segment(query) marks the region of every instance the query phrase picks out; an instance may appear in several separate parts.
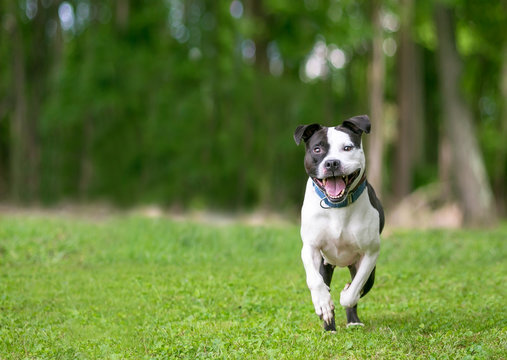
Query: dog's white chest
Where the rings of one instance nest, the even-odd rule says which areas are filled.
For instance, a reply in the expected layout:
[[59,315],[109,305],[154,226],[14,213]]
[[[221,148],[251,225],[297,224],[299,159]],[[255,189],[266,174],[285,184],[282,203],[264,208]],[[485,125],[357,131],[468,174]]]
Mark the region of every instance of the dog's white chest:
[[323,209],[320,205],[320,201],[316,198],[312,188],[307,192],[302,211],[302,221],[301,234],[303,241],[319,249],[326,262],[337,266],[344,267],[356,263],[365,252],[373,250],[379,246],[379,242],[372,240],[378,238],[378,215],[369,202],[367,192],[363,193],[357,201],[345,208],[333,209]]
[[338,229],[333,226],[330,226],[328,231],[322,235],[321,252],[326,262],[335,265],[342,267],[352,264],[358,261],[361,256],[362,252],[354,235],[347,229]]
[[319,248],[326,262],[333,265],[344,267],[357,262],[361,256],[363,252],[355,232],[351,230],[347,223],[343,223],[343,219],[340,217],[335,218],[331,217],[324,221],[322,221],[318,228],[313,230],[316,236],[313,238],[316,243],[315,245]]

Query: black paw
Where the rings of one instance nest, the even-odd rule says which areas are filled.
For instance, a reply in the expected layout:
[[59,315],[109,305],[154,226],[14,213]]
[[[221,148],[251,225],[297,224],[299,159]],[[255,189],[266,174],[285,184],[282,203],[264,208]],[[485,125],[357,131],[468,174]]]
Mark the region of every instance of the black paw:
[[336,331],[335,321],[334,316],[331,320],[331,322],[329,323],[324,322],[324,330],[327,331]]
[[348,328],[349,324],[362,324],[362,323],[357,314],[357,305],[353,306],[355,307],[347,308],[345,308],[347,320],[347,326]]

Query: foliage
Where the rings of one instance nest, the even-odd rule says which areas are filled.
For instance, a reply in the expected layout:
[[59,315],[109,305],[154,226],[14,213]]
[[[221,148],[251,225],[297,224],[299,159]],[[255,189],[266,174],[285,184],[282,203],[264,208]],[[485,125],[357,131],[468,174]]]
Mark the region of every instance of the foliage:
[[[300,241],[296,226],[264,227],[258,228],[240,225],[220,227],[192,223],[121,216],[98,220],[41,216],[13,215],[0,218],[0,355],[1,359],[44,358],[138,358],[154,359],[177,358],[333,358],[483,359],[502,358],[507,344],[504,276],[507,228],[477,231],[400,231],[384,237],[374,289],[360,302],[359,313],[366,325],[363,329],[345,330],[345,315],[337,308],[337,334],[324,333],[312,307],[299,257]],[[342,269],[334,273],[332,292],[336,303],[340,288],[348,281],[348,271]]]
[[[240,208],[258,206],[291,209],[299,200],[304,178],[300,151],[291,140],[293,130],[298,124],[318,122],[331,126],[350,116],[368,112],[368,69],[372,34],[369,2],[348,0],[266,1],[155,0],[147,2],[79,0],[57,1],[20,0],[0,3],[2,29],[0,47],[0,127],[0,197],[16,200],[14,171],[15,165],[13,134],[17,108],[15,86],[24,80],[16,77],[14,63],[19,62],[25,70],[26,100],[33,128],[28,131],[34,144],[27,163],[33,170],[27,183],[37,183],[29,193],[22,185],[20,199],[50,203],[68,200],[90,200],[105,199],[127,205],[150,202],[186,207]],[[499,83],[502,62],[499,47],[505,46],[506,20],[499,2],[452,1],[458,22],[458,47],[465,59],[464,91],[477,116],[477,124],[491,177],[499,184],[505,173],[505,159],[495,155],[505,152],[505,142],[495,140],[495,133],[501,129],[502,99]],[[416,2],[414,37],[423,54],[426,107],[426,134],[440,133],[441,107],[433,62],[436,38],[432,18],[432,2]],[[386,120],[389,128],[386,163],[388,186],[393,177],[391,167],[396,127],[396,56],[391,53],[386,62]],[[414,187],[436,180],[439,136],[427,136],[423,162],[417,165]],[[401,5],[395,1],[383,1],[385,37],[396,43]],[[328,55],[316,76],[310,78],[305,70],[313,54],[325,51]],[[23,52],[14,52],[18,32],[23,46]],[[329,57],[334,49],[336,58]]]

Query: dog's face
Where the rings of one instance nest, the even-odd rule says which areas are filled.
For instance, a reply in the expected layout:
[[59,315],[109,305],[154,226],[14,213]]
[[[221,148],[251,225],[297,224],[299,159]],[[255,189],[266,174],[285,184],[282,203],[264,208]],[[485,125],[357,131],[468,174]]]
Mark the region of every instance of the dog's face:
[[326,195],[331,202],[342,202],[347,196],[349,191],[359,183],[365,171],[365,158],[362,146],[361,137],[363,132],[369,133],[371,124],[367,115],[361,115],[344,121],[341,125],[334,127],[326,127],[316,124],[298,126],[294,134],[294,138],[298,146],[302,139],[306,145],[305,164],[306,172]]

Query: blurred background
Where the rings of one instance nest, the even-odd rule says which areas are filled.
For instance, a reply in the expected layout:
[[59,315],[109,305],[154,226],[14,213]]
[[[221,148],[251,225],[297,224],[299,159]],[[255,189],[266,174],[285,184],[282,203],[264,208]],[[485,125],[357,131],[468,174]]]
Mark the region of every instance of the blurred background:
[[181,212],[206,209],[236,212],[259,210],[296,216],[302,200],[306,176],[303,165],[303,148],[295,145],[292,135],[296,125],[316,122],[330,126],[358,114],[370,114],[373,132],[362,139],[367,152],[368,178],[390,211],[392,221],[409,226],[417,222],[455,226],[490,224],[506,216],[507,130],[507,2],[470,0],[429,1],[273,0],[2,0],[0,10],[0,202],[24,206],[103,202],[126,208],[150,204]]

